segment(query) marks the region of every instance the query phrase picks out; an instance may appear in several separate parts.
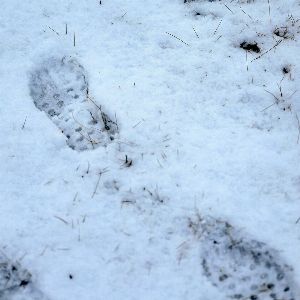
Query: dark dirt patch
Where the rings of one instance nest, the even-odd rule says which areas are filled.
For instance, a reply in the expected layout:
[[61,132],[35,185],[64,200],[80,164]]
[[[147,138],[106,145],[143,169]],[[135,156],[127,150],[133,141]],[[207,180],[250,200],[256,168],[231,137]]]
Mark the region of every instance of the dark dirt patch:
[[244,41],[240,44],[240,48],[244,49],[244,50],[252,52],[259,53],[261,52],[261,50],[257,43],[255,42],[250,42]]

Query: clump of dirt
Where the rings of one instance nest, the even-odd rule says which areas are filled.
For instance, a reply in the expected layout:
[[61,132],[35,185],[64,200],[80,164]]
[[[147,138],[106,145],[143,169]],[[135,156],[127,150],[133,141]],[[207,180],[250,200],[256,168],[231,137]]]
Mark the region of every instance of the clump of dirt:
[[282,69],[283,74],[289,74],[291,70],[289,66],[284,66]]
[[194,16],[197,16],[195,17],[200,16],[204,16],[206,15],[198,11],[195,11],[194,14]]
[[244,41],[240,44],[240,48],[244,49],[244,50],[252,52],[259,53],[261,52],[261,50],[257,43],[255,42],[250,42]]

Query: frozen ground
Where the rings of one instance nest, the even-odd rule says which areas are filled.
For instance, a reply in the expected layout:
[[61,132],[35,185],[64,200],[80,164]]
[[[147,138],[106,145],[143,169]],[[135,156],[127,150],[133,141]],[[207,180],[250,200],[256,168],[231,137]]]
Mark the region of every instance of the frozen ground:
[[101,6],[97,0],[57,0],[45,1],[2,0],[0,15],[0,117],[1,168],[0,193],[0,299],[48,299],[53,300],[80,299],[222,300],[232,296],[238,299],[272,299],[283,300],[299,299],[300,269],[300,156],[299,49],[300,0],[209,1],[159,0],[101,0]]

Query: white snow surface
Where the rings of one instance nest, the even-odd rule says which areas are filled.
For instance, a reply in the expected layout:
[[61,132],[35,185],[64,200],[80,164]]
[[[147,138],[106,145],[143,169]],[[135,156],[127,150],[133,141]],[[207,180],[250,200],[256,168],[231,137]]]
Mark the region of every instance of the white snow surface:
[[[4,295],[0,299],[28,299],[149,300],[178,299],[221,300],[228,296],[205,277],[201,263],[201,240],[189,227],[189,220],[198,214],[224,220],[256,240],[277,251],[284,262],[292,267],[295,295],[299,292],[300,278],[300,101],[299,96],[300,76],[300,32],[300,0],[209,1],[159,0],[101,0],[56,0],[2,0],[0,15],[0,159],[0,250],[11,260],[17,262],[31,274],[32,285]],[[113,141],[86,151],[76,151],[67,146],[67,139],[55,122],[35,106],[30,91],[30,79],[35,69],[41,69],[45,60],[58,59],[71,56],[83,66],[89,80],[89,96],[111,116],[116,116],[119,130]],[[261,49],[260,54],[239,48],[242,41],[255,42]],[[281,33],[279,37],[273,32],[277,27]]]

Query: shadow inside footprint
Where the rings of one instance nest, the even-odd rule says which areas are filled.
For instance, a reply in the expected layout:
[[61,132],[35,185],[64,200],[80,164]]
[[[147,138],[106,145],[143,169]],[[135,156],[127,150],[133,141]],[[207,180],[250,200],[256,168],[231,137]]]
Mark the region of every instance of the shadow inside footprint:
[[67,144],[73,149],[80,151],[97,148],[100,145],[105,145],[114,139],[114,135],[118,130],[118,125],[91,98],[88,93],[89,89],[88,85],[88,81],[85,69],[78,62],[75,58],[65,56],[61,58],[53,57],[49,58],[31,72],[29,84],[30,94],[36,107],[40,110],[45,112],[67,138]]

